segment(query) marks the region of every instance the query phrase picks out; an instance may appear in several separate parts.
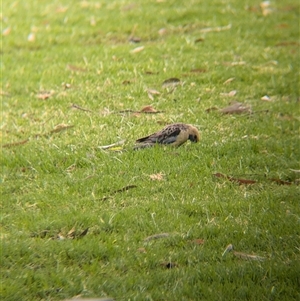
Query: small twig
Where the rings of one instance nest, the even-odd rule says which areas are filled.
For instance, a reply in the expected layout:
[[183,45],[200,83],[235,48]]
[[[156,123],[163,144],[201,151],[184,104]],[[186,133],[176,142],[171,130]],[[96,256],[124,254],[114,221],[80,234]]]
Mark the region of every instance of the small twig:
[[79,105],[73,104],[72,103],[71,108],[73,108],[84,111],[89,112],[94,112],[92,110],[81,107]]
[[116,190],[112,192],[111,192],[109,196],[104,196],[102,199],[103,200],[105,200],[109,198],[110,195],[111,196],[117,193],[126,191],[130,189],[138,187],[135,185],[129,185],[127,186],[126,186],[120,189]]
[[2,147],[4,148],[8,148],[21,145],[26,144],[29,140],[30,139],[25,139],[25,140],[17,142],[9,143],[3,145]]

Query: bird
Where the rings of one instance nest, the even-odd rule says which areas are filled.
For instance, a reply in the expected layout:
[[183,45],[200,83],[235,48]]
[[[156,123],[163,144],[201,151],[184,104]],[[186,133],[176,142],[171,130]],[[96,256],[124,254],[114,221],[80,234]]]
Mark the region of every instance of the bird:
[[170,124],[165,127],[161,130],[148,136],[141,138],[137,139],[134,149],[138,149],[151,147],[157,144],[166,145],[170,145],[176,147],[178,147],[185,143],[188,140],[195,143],[199,142],[200,138],[200,134],[197,128],[190,124],[178,123],[173,123],[175,124]]

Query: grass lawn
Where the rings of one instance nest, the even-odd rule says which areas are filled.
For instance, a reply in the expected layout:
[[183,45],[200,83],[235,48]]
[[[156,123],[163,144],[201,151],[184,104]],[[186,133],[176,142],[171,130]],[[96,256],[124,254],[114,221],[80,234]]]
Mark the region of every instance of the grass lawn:
[[[103,1],[29,1],[3,1],[1,16],[2,25],[1,62],[1,224],[1,271],[0,300],[62,300],[75,297],[109,297],[118,300],[300,300],[300,227],[299,184],[300,180],[299,113],[299,2],[295,0],[262,2],[258,1],[220,0],[205,1],[195,0]],[[187,143],[179,148],[157,147],[135,151],[133,147],[136,139],[159,130],[168,123],[183,122],[195,125],[202,134],[199,144]],[[169,78],[179,78],[179,85],[162,85]],[[110,148],[100,148],[122,140],[126,143]]]

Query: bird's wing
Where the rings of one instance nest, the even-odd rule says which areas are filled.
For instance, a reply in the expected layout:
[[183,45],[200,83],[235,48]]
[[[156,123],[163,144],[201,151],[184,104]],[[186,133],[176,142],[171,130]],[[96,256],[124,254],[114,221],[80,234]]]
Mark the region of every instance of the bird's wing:
[[148,143],[153,144],[151,143],[169,144],[174,143],[181,130],[178,128],[166,128],[161,131],[145,137],[136,140],[137,143]]

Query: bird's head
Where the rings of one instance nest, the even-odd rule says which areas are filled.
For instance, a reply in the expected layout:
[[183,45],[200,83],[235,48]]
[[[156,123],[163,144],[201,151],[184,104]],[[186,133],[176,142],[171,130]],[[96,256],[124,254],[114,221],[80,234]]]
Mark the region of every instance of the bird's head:
[[196,143],[199,142],[200,138],[200,134],[198,130],[198,129],[193,126],[190,125],[189,128],[189,135],[188,139],[192,142]]

